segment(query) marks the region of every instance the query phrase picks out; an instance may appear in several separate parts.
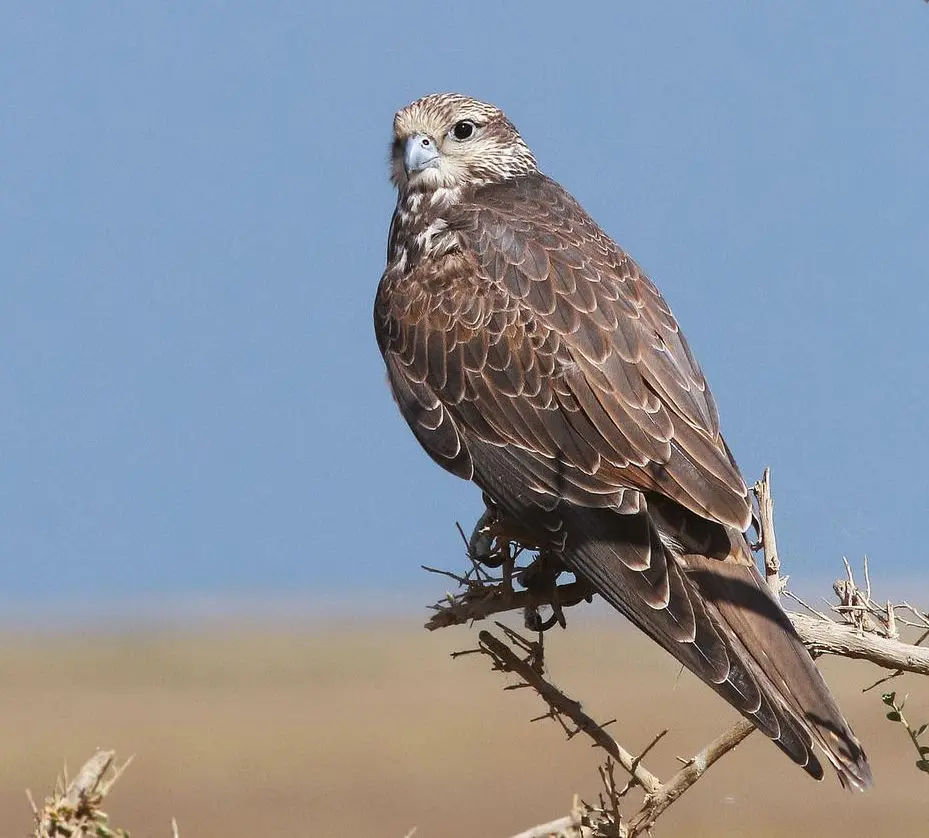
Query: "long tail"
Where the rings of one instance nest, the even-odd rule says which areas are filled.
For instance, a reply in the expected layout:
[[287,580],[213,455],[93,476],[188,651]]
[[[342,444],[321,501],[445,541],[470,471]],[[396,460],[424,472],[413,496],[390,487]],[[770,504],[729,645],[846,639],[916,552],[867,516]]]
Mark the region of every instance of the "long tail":
[[782,750],[816,779],[823,778],[823,768],[812,748],[814,742],[822,749],[845,787],[864,789],[873,783],[868,759],[786,615],[770,594],[754,563],[742,536],[705,521],[704,526],[715,527],[699,553],[687,552],[696,540],[679,529],[669,536],[661,520],[662,533],[646,509],[637,515],[620,515],[608,509],[562,509],[567,537],[563,556],[566,563],[593,584],[603,597],[750,720]]

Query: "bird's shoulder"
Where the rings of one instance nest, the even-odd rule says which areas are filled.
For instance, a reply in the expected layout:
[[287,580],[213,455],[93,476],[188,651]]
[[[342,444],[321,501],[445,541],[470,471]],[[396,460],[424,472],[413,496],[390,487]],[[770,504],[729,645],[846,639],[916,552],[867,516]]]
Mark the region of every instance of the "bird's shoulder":
[[[525,301],[538,315],[566,318],[565,332],[577,331],[576,315],[591,315],[601,326],[614,331],[617,315],[653,336],[676,335],[680,330],[667,301],[639,265],[610,237],[563,186],[541,172],[482,187],[450,209],[442,222],[457,239],[458,249],[487,281]],[[683,359],[692,367],[692,358]]]
[[[662,296],[635,263],[599,228],[568,193],[545,176],[532,176],[477,190],[432,217],[399,219],[414,233],[412,246],[394,229],[394,260],[388,264],[376,307],[378,339],[396,388],[411,390],[419,407],[406,413],[429,430],[447,418],[465,432],[494,446],[508,445],[532,461],[527,467],[552,492],[564,476],[545,471],[553,461],[564,462],[577,477],[580,502],[591,503],[623,487],[663,493],[702,517],[745,528],[749,514],[745,484],[721,437],[716,407],[704,377]],[[425,226],[454,236],[455,245],[436,255],[418,248],[415,230]]]
[[463,201],[447,219],[448,228],[460,234],[461,251],[487,283],[503,290],[534,318],[559,333],[588,360],[599,365],[615,354],[627,362],[676,379],[665,384],[680,394],[687,393],[687,404],[680,404],[686,415],[713,435],[718,434],[718,417],[703,374],[667,301],[645,272],[593,219],[567,190],[549,177],[538,173],[476,190],[468,201]]

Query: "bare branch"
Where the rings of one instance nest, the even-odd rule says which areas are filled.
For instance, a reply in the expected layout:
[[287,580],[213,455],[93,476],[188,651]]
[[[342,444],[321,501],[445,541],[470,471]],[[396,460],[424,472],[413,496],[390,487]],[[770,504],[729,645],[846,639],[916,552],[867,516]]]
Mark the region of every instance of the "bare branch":
[[[815,654],[829,654],[869,661],[885,668],[929,676],[929,649],[862,630],[853,625],[835,622],[822,617],[813,617],[797,612],[787,612],[805,645]],[[452,625],[464,624],[512,610],[551,605],[553,600],[551,592],[541,591],[515,591],[509,594],[499,585],[488,585],[478,596],[471,593],[437,605],[437,612],[425,625],[431,630]],[[557,598],[563,608],[585,601],[591,589],[585,583],[576,582],[557,586]]]
[[688,789],[702,777],[711,766],[723,756],[736,747],[756,729],[749,720],[740,720],[696,755],[655,793],[646,799],[646,806],[629,822],[628,831],[630,838],[651,827],[660,815]]
[[115,752],[102,750],[96,752],[85,764],[67,786],[63,801],[66,805],[76,808],[84,801],[97,796],[103,797],[111,787],[128,763],[117,769],[112,777],[107,781],[106,777],[115,759]]
[[[580,703],[569,697],[544,677],[534,652],[525,659],[516,654],[509,646],[485,629],[478,634],[482,650],[494,660],[495,668],[516,674],[537,692],[550,707],[550,715],[556,718],[567,717],[577,726],[573,732],[562,723],[571,736],[579,731],[586,734],[632,776],[634,782],[645,790],[646,796],[641,810],[628,825],[614,822],[619,835],[630,838],[649,828],[660,815],[702,777],[715,762],[739,744],[755,729],[749,721],[741,721],[716,739],[692,758],[668,782],[663,783],[642,764],[643,757],[668,731],[664,731],[653,739],[639,756],[634,756],[606,733],[604,725],[598,724],[582,709]],[[545,824],[522,835],[548,835],[552,832],[532,831],[548,828],[552,824]],[[524,649],[535,646],[523,638]],[[613,797],[621,797],[628,791],[628,787]],[[570,823],[566,818],[553,823]],[[519,637],[511,630],[507,630],[509,635]]]
[[804,643],[811,652],[829,654],[869,661],[885,668],[929,676],[929,649],[881,636],[872,632],[861,632],[853,626],[819,619],[795,612],[787,613]]
[[[508,688],[531,687],[548,705],[548,712],[537,718],[551,718],[560,724],[570,738],[582,732],[612,757],[632,778],[621,790],[616,787],[611,759],[599,770],[608,796],[599,795],[599,807],[576,803],[568,816],[535,827],[512,838],[615,836],[629,838],[650,830],[658,818],[708,771],[710,767],[754,731],[753,723],[743,719],[706,746],[664,783],[641,763],[645,755],[668,731],[658,734],[637,758],[605,731],[606,724],[598,724],[574,701],[544,677],[541,631],[557,622],[564,626],[563,609],[592,599],[594,590],[582,580],[560,586],[554,583],[563,568],[543,552],[525,567],[515,567],[515,557],[524,552],[531,555],[539,549],[520,542],[518,535],[498,513],[483,515],[468,548],[477,543],[491,568],[504,567],[499,577],[479,569],[485,559],[469,555],[473,568],[464,578],[453,575],[465,589],[438,602],[426,626],[429,630],[470,622],[519,608],[526,611],[526,625],[539,633],[540,641],[532,642],[499,623],[515,650],[486,630],[479,632],[480,652],[490,656],[496,669],[516,674],[523,682]],[[845,560],[846,577],[833,585],[839,603],[830,607],[835,619],[811,607],[787,590],[777,549],[769,473],[768,469],[753,489],[758,502],[758,523],[767,582],[776,597],[790,596],[811,613],[787,612],[802,641],[814,655],[822,653],[867,660],[893,671],[876,685],[907,672],[929,676],[929,650],[919,645],[929,637],[929,615],[907,603],[873,602],[869,564],[864,566],[864,588],[857,586],[850,564]],[[629,821],[620,817],[620,802],[635,785],[643,788],[645,796],[640,810]],[[920,754],[919,769],[929,772],[929,747],[920,744],[918,738],[929,726],[925,725],[912,729],[911,737]],[[897,624],[925,629],[915,644],[900,641]],[[537,609],[550,606],[554,615],[542,625]],[[902,719],[902,703],[892,706],[891,713]]]
[[[28,791],[27,795],[34,814],[33,838],[79,838],[92,835],[101,838],[128,838],[128,831],[110,828],[107,815],[100,809],[103,801],[130,762],[132,757],[120,766],[115,764],[115,752],[100,749],[83,766],[74,778],[68,781],[66,769],[58,779],[53,795],[45,799],[43,806],[40,810]],[[172,828],[175,838],[178,834],[176,823],[172,820]]]
[[779,599],[787,580],[780,576],[781,563],[777,549],[776,538],[773,521],[773,511],[774,507],[770,482],[770,468],[765,468],[762,478],[754,485],[753,490],[757,500],[759,511],[759,525],[761,542],[764,552],[764,561],[766,581],[776,599]]
[[[468,590],[463,594],[432,606],[436,612],[424,626],[430,631],[454,625],[464,624],[512,610],[552,606],[554,599],[549,591],[508,590],[503,583],[495,585],[488,585],[479,590]],[[563,609],[591,599],[593,593],[591,587],[583,581],[557,586],[557,601]]]
[[641,764],[641,760],[622,747],[605,731],[604,726],[599,724],[582,709],[580,703],[569,697],[545,678],[533,665],[531,661],[519,657],[504,643],[488,631],[484,630],[479,633],[479,642],[493,658],[501,670],[516,673],[538,693],[554,711],[572,720],[579,731],[583,732],[615,759],[650,795],[660,791],[661,784],[657,777]]
[[581,812],[577,810],[566,816],[547,823],[538,825],[511,837],[513,838],[590,838],[593,834],[590,828],[583,825]]

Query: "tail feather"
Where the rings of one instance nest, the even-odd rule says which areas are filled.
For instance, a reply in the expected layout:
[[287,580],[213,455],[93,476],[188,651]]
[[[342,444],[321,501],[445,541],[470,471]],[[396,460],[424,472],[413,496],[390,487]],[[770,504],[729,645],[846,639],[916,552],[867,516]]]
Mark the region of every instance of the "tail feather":
[[[814,742],[823,750],[845,787],[866,788],[873,783],[867,758],[786,615],[771,595],[756,568],[740,533],[729,556],[679,553],[661,535],[645,509],[637,516],[620,515],[605,509],[573,509],[563,510],[567,542],[562,556],[567,564],[593,584],[604,598],[686,666],[775,742],[790,758],[818,780],[823,776],[822,766],[812,748]],[[720,545],[719,533],[714,533],[716,549]]]
[[845,720],[832,694],[788,618],[773,598],[755,566],[720,561],[703,556],[684,556],[687,572],[715,620],[727,627],[733,649],[746,667],[771,696],[823,751],[835,769],[843,786],[862,789],[872,785],[871,771],[864,751]]

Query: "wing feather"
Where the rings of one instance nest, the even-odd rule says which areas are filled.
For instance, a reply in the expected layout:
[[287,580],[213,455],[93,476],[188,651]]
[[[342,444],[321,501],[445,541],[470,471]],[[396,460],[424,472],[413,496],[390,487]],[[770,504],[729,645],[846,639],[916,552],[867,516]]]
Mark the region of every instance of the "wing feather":
[[[557,184],[538,174],[480,189],[450,211],[447,227],[457,232],[459,247],[381,282],[375,307],[376,330],[396,400],[419,441],[440,465],[479,484],[520,522],[547,536],[572,570],[587,578],[608,601],[742,712],[813,776],[823,776],[811,746],[814,740],[823,746],[844,782],[865,786],[871,781],[866,759],[782,612],[757,587],[758,578],[742,536],[751,518],[747,488],[720,432],[717,409],[705,379],[663,297],[636,265]],[[811,707],[823,711],[821,721],[811,717]]]
[[[660,293],[631,261],[560,187],[540,175],[483,189],[460,212],[453,225],[461,232],[478,273],[496,280],[493,291],[518,303],[518,316],[559,337],[555,374],[569,380],[578,368],[590,383],[583,396],[596,392],[596,404],[579,399],[578,387],[567,387],[581,407],[572,422],[576,434],[600,450],[605,460],[613,464],[617,450],[634,462],[645,456],[657,466],[644,480],[641,471],[604,470],[602,477],[609,488],[668,489],[689,508],[731,526],[747,527],[750,517],[747,489],[720,435],[716,408],[704,378]],[[508,345],[495,367],[510,358]],[[612,418],[611,426],[603,421],[604,415]],[[669,441],[677,444],[673,456]]]

